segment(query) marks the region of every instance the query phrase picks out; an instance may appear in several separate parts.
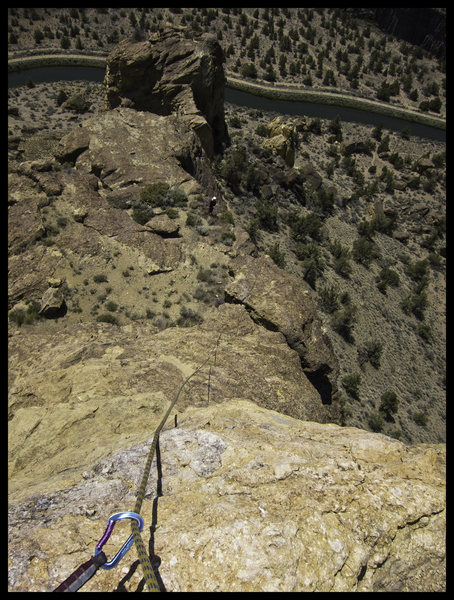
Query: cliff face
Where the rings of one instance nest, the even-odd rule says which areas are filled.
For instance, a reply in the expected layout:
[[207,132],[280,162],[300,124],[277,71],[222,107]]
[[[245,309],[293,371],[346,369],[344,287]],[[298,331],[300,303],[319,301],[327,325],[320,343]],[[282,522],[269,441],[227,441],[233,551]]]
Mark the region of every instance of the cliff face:
[[[178,416],[176,428],[172,417],[160,439],[161,495],[156,501],[156,471],[154,465],[142,511],[146,525],[145,544],[149,538],[149,525],[154,525],[150,543],[159,560],[159,574],[165,591],[442,591],[445,577],[444,446],[425,445],[410,447],[381,435],[350,428],[304,422],[239,398],[221,404],[189,408]],[[71,487],[31,497],[11,509],[10,566],[11,589],[18,591],[50,591],[90,556],[103,531],[109,514],[132,508],[151,439],[151,430],[144,442],[129,446],[108,456],[104,453]],[[83,591],[142,591],[140,568],[133,548],[116,569],[100,572],[84,586]],[[129,525],[118,525],[105,549],[109,559],[129,535]]]
[[[21,327],[9,324],[9,571],[11,591],[51,591],[91,555],[111,513],[131,509],[154,430],[182,382],[211,354],[211,359],[185,389],[176,407],[177,427],[172,414],[161,438],[162,475],[159,488],[152,474],[143,509],[146,541],[160,558],[162,583],[168,591],[442,591],[444,583],[444,446],[408,446],[384,436],[333,424],[340,421],[336,392],[338,364],[322,328],[309,287],[276,266],[269,258],[255,258],[247,232],[232,226],[226,214],[218,220],[203,206],[217,187],[203,139],[188,114],[204,104],[195,91],[212,69],[203,57],[183,87],[174,72],[177,103],[172,105],[169,82],[164,93],[158,80],[142,94],[134,95],[148,72],[120,59],[119,88],[135,71],[136,88],[129,79],[128,95],[118,95],[119,105],[87,121],[63,138],[48,159],[22,162],[10,173],[9,238],[9,306],[29,316],[33,303],[60,299],[59,320],[46,319]],[[131,210],[147,184],[166,183],[184,198],[169,236],[169,216],[152,212],[144,225],[131,218]],[[100,570],[84,589],[90,591],[141,591],[141,573],[132,550],[114,572]],[[158,299],[178,317],[166,328],[150,314]],[[211,112],[209,101],[200,117],[211,135],[222,109]],[[118,548],[127,529],[118,526],[106,551],[110,557]],[[154,94],[171,103],[158,114],[152,112]],[[101,305],[112,309],[110,322],[95,320]],[[186,56],[187,46],[171,45],[174,55]],[[159,80],[170,82],[171,60]],[[188,217],[201,219],[199,230],[188,224]],[[118,53],[125,57],[130,44],[119,46]],[[222,197],[216,208],[227,211]],[[194,310],[204,304],[203,318]]]
[[421,8],[386,8],[375,8],[375,17],[380,27],[386,32],[403,39],[413,44],[422,46],[423,48],[436,55],[442,57],[446,57],[446,17],[439,9],[419,7]]

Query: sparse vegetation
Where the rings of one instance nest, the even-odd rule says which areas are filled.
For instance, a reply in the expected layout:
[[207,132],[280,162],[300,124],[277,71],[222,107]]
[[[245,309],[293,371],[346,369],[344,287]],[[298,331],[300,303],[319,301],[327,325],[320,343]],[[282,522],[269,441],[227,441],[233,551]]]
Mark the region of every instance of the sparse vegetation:
[[359,388],[361,381],[361,375],[356,373],[347,375],[342,378],[342,384],[344,388],[348,395],[357,400],[359,400]]
[[385,266],[380,273],[377,279],[377,287],[382,293],[386,295],[386,290],[388,286],[397,287],[399,284],[400,280],[399,276],[397,272]]
[[386,421],[392,421],[393,419],[392,415],[396,413],[398,409],[399,403],[398,398],[395,392],[391,391],[387,391],[382,394],[380,406],[379,410],[383,414]]
[[380,341],[373,339],[365,341],[364,346],[358,346],[358,361],[361,367],[368,361],[374,368],[378,369],[380,366],[380,361],[383,350],[383,345]]
[[350,302],[344,304],[344,306],[334,312],[332,316],[331,324],[334,330],[347,342],[351,344],[354,344],[353,328],[357,320],[357,314],[358,310],[356,305],[355,305]]
[[118,326],[120,324],[118,318],[110,313],[104,313],[97,316],[96,319],[97,322],[109,323],[110,324],[116,325]]

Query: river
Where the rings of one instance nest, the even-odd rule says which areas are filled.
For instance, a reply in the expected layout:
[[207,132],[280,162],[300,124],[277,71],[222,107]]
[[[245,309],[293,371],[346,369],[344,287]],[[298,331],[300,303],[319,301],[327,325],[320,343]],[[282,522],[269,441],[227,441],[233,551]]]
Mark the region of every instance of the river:
[[[397,131],[408,130],[412,136],[446,142],[446,131],[438,128],[413,123],[406,120],[385,116],[362,110],[316,103],[287,101],[271,99],[226,87],[225,92],[225,101],[237,105],[283,114],[305,116],[313,118],[332,119],[339,115],[342,121],[376,125],[380,124],[386,129]],[[28,69],[23,71],[8,73],[8,87],[14,87],[26,84],[31,78],[35,83],[48,81],[71,80],[84,80],[102,82],[106,70],[96,67],[83,67],[79,66],[63,67],[52,66]]]

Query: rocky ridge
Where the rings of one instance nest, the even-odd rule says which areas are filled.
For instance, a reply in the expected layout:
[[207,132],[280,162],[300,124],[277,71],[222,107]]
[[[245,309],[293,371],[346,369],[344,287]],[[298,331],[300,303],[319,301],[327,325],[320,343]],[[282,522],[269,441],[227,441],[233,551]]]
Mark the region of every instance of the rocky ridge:
[[[214,216],[210,216],[205,203],[216,188],[206,147],[188,123],[174,114],[162,115],[121,105],[83,123],[59,143],[45,159],[22,163],[10,173],[9,306],[31,316],[34,303],[64,297],[65,315],[10,329],[10,402],[9,406],[10,488],[10,590],[49,591],[79,565],[102,533],[100,506],[112,512],[129,509],[152,432],[180,383],[212,353],[212,360],[188,386],[176,410],[186,422],[162,435],[162,449],[175,467],[163,475],[164,493],[158,504],[170,507],[158,524],[176,531],[167,559],[157,541],[154,550],[162,559],[162,579],[167,590],[209,590],[442,589],[443,585],[443,446],[411,447],[364,431],[321,424],[339,420],[335,390],[338,366],[315,309],[312,291],[266,259],[254,257],[248,234],[219,217],[228,209],[221,197]],[[89,320],[85,303],[93,296],[115,299],[126,311],[150,306],[152,293],[177,292],[188,301],[190,291],[208,298],[202,320],[188,303],[167,308],[179,311],[185,325],[163,328],[156,319],[126,322],[119,316],[119,325]],[[189,210],[201,214],[199,231],[177,216],[178,235],[167,237],[131,218],[132,205],[146,185],[163,182],[186,193]],[[113,586],[142,590],[137,563],[125,565],[124,577]],[[236,561],[226,560],[222,551],[244,536],[251,540],[252,547]],[[112,590],[112,580],[98,575],[84,589],[96,591]],[[273,515],[270,533],[263,537],[263,523],[252,516]],[[154,504],[150,495],[143,513],[146,523],[153,523]],[[169,432],[173,440],[174,456],[165,444]],[[385,525],[376,525],[377,509],[384,515]],[[312,474],[307,485],[297,472]],[[315,442],[308,455],[303,440]],[[181,535],[181,522],[189,522],[185,535]],[[377,464],[383,471],[383,481],[377,477]],[[320,394],[329,381],[329,396]],[[353,446],[359,450],[350,463]],[[150,222],[163,214],[156,210]]]

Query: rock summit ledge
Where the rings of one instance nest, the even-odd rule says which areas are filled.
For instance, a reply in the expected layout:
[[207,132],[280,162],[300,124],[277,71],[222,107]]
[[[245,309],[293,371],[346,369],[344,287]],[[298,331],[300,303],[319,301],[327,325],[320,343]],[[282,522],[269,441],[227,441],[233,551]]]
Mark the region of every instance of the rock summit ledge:
[[[154,464],[142,511],[146,524],[144,538],[159,558],[159,572],[165,591],[444,591],[445,519],[444,467],[445,451],[443,445],[419,445],[410,447],[388,437],[353,428],[302,421],[238,398],[216,405],[189,408],[179,416],[176,428],[173,417],[160,438],[161,496],[153,500],[156,493],[156,470]],[[10,537],[10,589],[16,591],[51,591],[91,554],[104,529],[107,517],[114,512],[132,509],[152,435],[148,439],[96,462],[74,486],[30,499],[11,509],[10,524],[21,522],[21,528]],[[133,548],[116,569],[100,571],[84,586],[83,591],[143,591],[140,568]],[[129,533],[128,525],[111,536],[114,553]],[[155,528],[150,541],[150,524]]]

